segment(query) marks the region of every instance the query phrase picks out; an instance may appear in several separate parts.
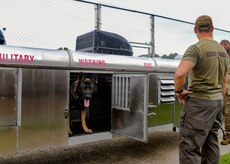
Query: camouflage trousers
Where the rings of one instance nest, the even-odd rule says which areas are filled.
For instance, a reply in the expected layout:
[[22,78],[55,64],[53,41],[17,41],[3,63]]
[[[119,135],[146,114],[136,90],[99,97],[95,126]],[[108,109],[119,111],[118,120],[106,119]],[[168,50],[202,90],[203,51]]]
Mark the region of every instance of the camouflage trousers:
[[230,95],[226,96],[225,95],[225,100],[224,115],[225,125],[225,129],[228,134],[230,134]]

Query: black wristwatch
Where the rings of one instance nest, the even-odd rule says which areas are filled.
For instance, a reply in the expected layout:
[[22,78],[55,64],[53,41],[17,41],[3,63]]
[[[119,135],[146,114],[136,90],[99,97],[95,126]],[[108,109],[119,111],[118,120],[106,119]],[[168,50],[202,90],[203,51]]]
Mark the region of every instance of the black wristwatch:
[[182,93],[184,89],[181,90],[177,91],[174,92],[181,94],[179,93]]

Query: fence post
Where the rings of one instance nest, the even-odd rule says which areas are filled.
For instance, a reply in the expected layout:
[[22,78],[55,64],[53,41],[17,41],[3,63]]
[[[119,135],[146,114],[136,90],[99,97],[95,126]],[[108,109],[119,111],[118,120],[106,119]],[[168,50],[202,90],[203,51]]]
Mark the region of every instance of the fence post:
[[150,16],[151,22],[151,30],[150,28],[151,34],[151,39],[150,44],[151,48],[150,57],[155,57],[155,34],[154,36],[155,32],[155,16],[153,15]]
[[102,25],[101,20],[101,6],[102,5],[99,4],[95,5],[95,29],[100,30],[101,28],[101,23]]

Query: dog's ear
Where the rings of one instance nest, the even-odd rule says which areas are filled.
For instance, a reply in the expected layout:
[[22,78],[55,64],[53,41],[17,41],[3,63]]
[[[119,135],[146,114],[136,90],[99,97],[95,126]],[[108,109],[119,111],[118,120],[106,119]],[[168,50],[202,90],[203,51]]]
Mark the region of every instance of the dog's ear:
[[97,74],[93,74],[91,78],[91,79],[96,85],[98,82],[98,75]]
[[78,76],[78,80],[77,78],[78,81],[83,81],[85,79],[85,75],[81,72]]

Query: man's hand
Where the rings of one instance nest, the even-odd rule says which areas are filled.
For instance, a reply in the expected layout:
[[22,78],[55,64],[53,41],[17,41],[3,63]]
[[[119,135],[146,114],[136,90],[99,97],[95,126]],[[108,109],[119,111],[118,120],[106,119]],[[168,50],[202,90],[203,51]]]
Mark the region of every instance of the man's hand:
[[178,98],[179,103],[184,104],[185,104],[188,94],[194,93],[192,91],[184,90],[180,93],[176,93],[176,95]]

